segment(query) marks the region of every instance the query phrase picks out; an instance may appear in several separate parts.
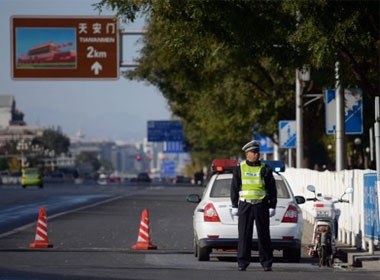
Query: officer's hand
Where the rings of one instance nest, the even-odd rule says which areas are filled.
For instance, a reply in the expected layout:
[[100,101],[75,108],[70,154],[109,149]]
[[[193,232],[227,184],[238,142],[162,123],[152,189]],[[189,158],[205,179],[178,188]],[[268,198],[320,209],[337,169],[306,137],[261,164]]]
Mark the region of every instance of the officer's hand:
[[271,217],[275,216],[276,213],[275,209],[271,208],[269,208],[269,217]]
[[231,215],[236,216],[238,216],[238,208],[232,208],[231,211]]

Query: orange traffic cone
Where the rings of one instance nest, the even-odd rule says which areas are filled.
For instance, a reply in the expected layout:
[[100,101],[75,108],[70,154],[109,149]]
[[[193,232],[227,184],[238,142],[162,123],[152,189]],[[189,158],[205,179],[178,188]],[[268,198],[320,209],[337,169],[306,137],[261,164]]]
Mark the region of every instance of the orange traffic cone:
[[157,249],[157,246],[152,245],[150,241],[149,217],[149,213],[147,209],[143,209],[141,220],[137,243],[131,247],[134,250],[146,250]]
[[48,242],[47,221],[46,212],[45,208],[40,208],[35,238],[35,242],[30,244],[29,247],[32,248],[50,248],[54,246]]

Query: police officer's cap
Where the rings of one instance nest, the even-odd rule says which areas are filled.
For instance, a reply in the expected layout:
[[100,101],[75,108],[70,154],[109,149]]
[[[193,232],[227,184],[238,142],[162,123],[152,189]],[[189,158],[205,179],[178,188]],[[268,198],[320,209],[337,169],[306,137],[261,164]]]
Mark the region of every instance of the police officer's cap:
[[253,151],[259,151],[260,149],[260,142],[259,142],[255,140],[251,141],[246,144],[242,147],[242,149],[244,152]]

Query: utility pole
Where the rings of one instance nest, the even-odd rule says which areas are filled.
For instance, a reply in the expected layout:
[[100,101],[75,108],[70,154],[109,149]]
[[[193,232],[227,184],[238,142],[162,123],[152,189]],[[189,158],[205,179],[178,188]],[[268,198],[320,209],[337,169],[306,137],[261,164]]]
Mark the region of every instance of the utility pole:
[[375,134],[375,155],[376,161],[377,179],[379,185],[380,183],[379,184],[380,179],[380,113],[379,96],[375,97],[375,122],[374,126]]
[[[302,82],[310,81],[310,68],[308,65],[304,65],[302,69],[297,68],[296,71],[296,129],[297,133],[296,140],[296,168],[303,168],[303,148],[304,144],[303,137],[303,107],[318,99],[323,95],[319,94],[309,94],[303,95],[303,87]],[[302,99],[305,97],[314,97],[314,99],[304,104]]]
[[301,72],[298,67],[296,70],[296,125],[297,129],[296,146],[296,168],[302,168],[303,154],[303,112],[302,93]]
[[340,171],[345,169],[345,115],[344,108],[345,104],[344,97],[344,91],[340,81],[339,70],[340,65],[338,60],[335,64],[335,74],[336,82],[335,86],[336,90],[335,89],[336,95],[336,131],[335,129],[336,137],[336,171]]

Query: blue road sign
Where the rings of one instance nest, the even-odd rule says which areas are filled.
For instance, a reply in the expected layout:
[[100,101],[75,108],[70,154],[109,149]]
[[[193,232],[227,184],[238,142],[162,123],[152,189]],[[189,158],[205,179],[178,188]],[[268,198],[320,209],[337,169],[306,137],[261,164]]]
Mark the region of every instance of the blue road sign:
[[379,195],[377,191],[377,173],[369,173],[364,175],[364,236],[373,240],[377,240],[380,236],[380,230]]
[[280,147],[283,148],[296,148],[296,136],[297,132],[296,127],[296,121],[293,120],[279,121],[279,135]]
[[161,176],[165,178],[174,177],[176,176],[175,166],[175,162],[173,161],[163,161],[161,164]]
[[[362,89],[345,89],[344,93],[345,103],[345,134],[363,134],[363,120],[362,97]],[[335,89],[325,90],[326,126],[326,134],[331,135],[335,134],[336,128],[336,110]]]
[[260,152],[263,153],[273,153],[274,151],[273,141],[268,137],[266,136],[259,136],[254,140],[256,140],[260,142]]
[[181,141],[169,141],[164,143],[163,152],[166,153],[185,153],[185,151],[183,149],[183,142]]
[[148,121],[147,126],[148,141],[151,142],[177,141],[183,141],[184,139],[183,127],[182,124],[178,121]]

